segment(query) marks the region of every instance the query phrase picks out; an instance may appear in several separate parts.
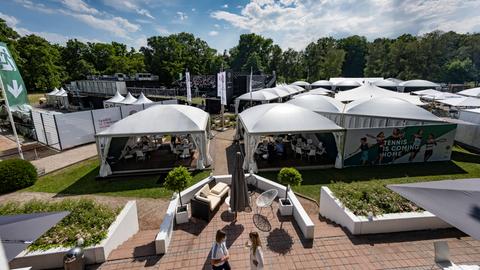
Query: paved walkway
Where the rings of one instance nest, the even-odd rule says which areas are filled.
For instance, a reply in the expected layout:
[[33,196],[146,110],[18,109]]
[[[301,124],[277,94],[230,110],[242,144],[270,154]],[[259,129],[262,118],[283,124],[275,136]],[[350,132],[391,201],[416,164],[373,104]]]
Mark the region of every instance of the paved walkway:
[[230,129],[223,132],[212,131],[214,137],[210,144],[210,152],[213,160],[214,172],[215,175],[220,175],[229,174],[229,172],[233,171],[233,167],[235,154],[239,149],[237,145],[233,143],[233,138],[235,134],[235,129]]
[[38,170],[43,171],[43,170],[47,173],[60,169],[79,162],[86,159],[93,157],[97,155],[97,151],[95,143],[86,145],[67,150],[54,155],[49,156],[32,161],[32,162]]

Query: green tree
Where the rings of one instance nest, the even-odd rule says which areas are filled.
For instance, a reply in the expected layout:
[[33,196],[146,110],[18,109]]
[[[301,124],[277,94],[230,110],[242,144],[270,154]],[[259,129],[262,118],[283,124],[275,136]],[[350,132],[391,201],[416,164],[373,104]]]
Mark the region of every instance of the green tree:
[[20,65],[23,61],[20,57],[16,48],[17,41],[20,36],[15,30],[7,25],[5,20],[1,18],[0,19],[0,42],[2,42],[6,43],[9,50],[18,66],[19,65]]
[[279,78],[284,80],[287,82],[292,82],[303,78],[304,70],[304,66],[302,62],[303,55],[300,53],[290,48],[282,53],[282,58],[279,69]]
[[339,40],[339,47],[345,51],[345,60],[343,64],[342,71],[343,76],[348,77],[363,77],[363,74],[365,66],[365,57],[367,53],[367,42],[366,38],[362,36],[355,35]]
[[467,58],[464,60],[454,59],[447,63],[444,68],[445,72],[445,81],[449,83],[463,83],[474,80],[477,75],[477,71],[474,65],[471,60]]
[[321,65],[320,74],[321,78],[326,78],[337,77],[341,75],[342,70],[342,66],[344,62],[345,56],[346,54],[344,50],[340,49],[329,48],[327,52]]
[[249,60],[251,64],[258,60],[258,63],[255,63],[258,68],[257,70],[262,71],[265,67],[269,67],[271,53],[273,49],[273,41],[270,39],[266,39],[259,35],[253,33],[251,34],[241,34],[238,45],[230,49],[231,68],[236,71],[250,71],[250,66],[246,65]]
[[22,60],[21,64],[19,68],[28,90],[44,90],[51,89],[55,87],[59,87],[62,81],[62,76],[63,68],[60,64],[60,53],[57,46],[52,45],[47,41],[45,39],[35,35],[29,35],[21,38],[18,41],[18,48],[19,55]]
[[88,61],[90,55],[90,49],[88,45],[82,42],[75,39],[70,39],[72,40],[68,40],[65,46],[61,51],[61,57],[63,65],[64,65],[68,80],[74,80],[85,79],[87,75],[98,74],[93,64]]
[[391,40],[384,38],[379,38],[370,43],[366,46],[368,47],[368,52],[366,56],[366,63],[364,73],[365,76],[370,77],[383,77],[387,78],[392,76],[389,69],[388,63],[389,63],[388,59],[389,55]]
[[170,171],[169,172],[165,179],[164,186],[167,189],[178,193],[179,194],[180,206],[182,206],[181,194],[179,193],[183,190],[188,187],[192,180],[192,177],[190,173],[185,167],[181,166],[175,168]]

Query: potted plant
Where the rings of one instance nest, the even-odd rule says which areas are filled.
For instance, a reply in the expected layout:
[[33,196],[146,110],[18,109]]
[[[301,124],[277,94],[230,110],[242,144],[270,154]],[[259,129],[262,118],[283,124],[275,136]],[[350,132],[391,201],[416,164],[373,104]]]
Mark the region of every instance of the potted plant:
[[279,200],[280,204],[279,209],[281,215],[284,216],[293,214],[293,205],[288,197],[288,193],[290,189],[290,186],[296,186],[300,185],[302,181],[302,177],[300,173],[294,168],[290,167],[286,167],[281,169],[277,177],[278,182],[279,182],[287,187],[286,189],[285,198]]
[[188,222],[189,219],[188,214],[188,209],[187,205],[183,205],[181,198],[181,191],[188,187],[189,183],[192,181],[192,177],[189,171],[183,166],[180,166],[175,168],[170,171],[165,179],[164,186],[167,189],[178,193],[180,204],[177,208],[176,213],[176,223],[179,224]]

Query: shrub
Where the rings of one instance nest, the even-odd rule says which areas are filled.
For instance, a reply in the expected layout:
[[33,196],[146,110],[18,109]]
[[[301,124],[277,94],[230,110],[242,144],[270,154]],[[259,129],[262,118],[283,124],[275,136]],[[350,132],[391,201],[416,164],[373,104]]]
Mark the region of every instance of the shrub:
[[[282,168],[278,174],[277,178],[278,182],[288,187],[288,185],[292,186],[296,186],[300,185],[302,181],[302,177],[298,170],[292,167],[284,167],[286,168]],[[285,199],[287,198],[287,194],[286,193]],[[288,188],[287,191],[288,193]]]
[[12,202],[5,203],[0,206],[0,215],[9,215],[26,214],[44,212],[69,211],[71,213],[63,219],[33,243],[29,246],[29,250],[45,250],[56,247],[71,247],[75,246],[77,238],[82,237],[85,241],[84,246],[92,246],[98,244],[107,237],[108,229],[115,219],[121,208],[112,208],[89,199],[85,199],[75,200],[67,199],[59,202],[51,202],[36,200],[32,200],[26,203]]
[[164,186],[167,189],[179,193],[180,205],[181,206],[183,205],[181,199],[180,193],[183,189],[187,188],[192,181],[192,177],[190,173],[185,167],[181,166],[175,168],[170,171],[165,179]]
[[379,215],[389,213],[420,211],[421,209],[413,203],[409,201],[387,188],[385,183],[380,180],[374,180],[363,183],[359,182],[345,183],[343,182],[331,183],[330,188],[335,196],[344,206],[357,215],[367,216],[370,211],[375,215]]
[[38,177],[36,169],[29,161],[18,159],[10,159],[8,160],[0,161],[0,193],[4,193],[13,191],[17,190],[33,185],[36,181]]

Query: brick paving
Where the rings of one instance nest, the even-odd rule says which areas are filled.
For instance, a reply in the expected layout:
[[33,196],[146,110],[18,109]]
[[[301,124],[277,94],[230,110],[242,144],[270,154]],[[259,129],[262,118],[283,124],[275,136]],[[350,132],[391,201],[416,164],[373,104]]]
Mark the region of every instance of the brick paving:
[[453,229],[359,236],[354,236],[345,231],[341,227],[322,219],[314,213],[309,213],[315,224],[315,237],[314,241],[308,241],[303,238],[299,229],[291,217],[284,218],[277,215],[277,202],[274,202],[273,212],[268,209],[262,210],[261,215],[256,215],[255,210],[238,214],[238,223],[232,224],[233,215],[228,212],[226,204],[223,204],[219,211],[209,223],[192,218],[189,223],[176,226],[168,252],[163,256],[149,256],[126,259],[117,259],[95,267],[101,269],[210,269],[209,262],[210,249],[217,229],[224,229],[227,233],[227,245],[231,254],[230,262],[233,269],[248,269],[248,251],[244,246],[250,231],[254,230],[260,233],[266,256],[267,269],[437,269],[434,265],[434,257],[433,244],[435,240],[448,240],[453,261],[458,264],[480,264],[480,241],[476,241],[457,230]]

